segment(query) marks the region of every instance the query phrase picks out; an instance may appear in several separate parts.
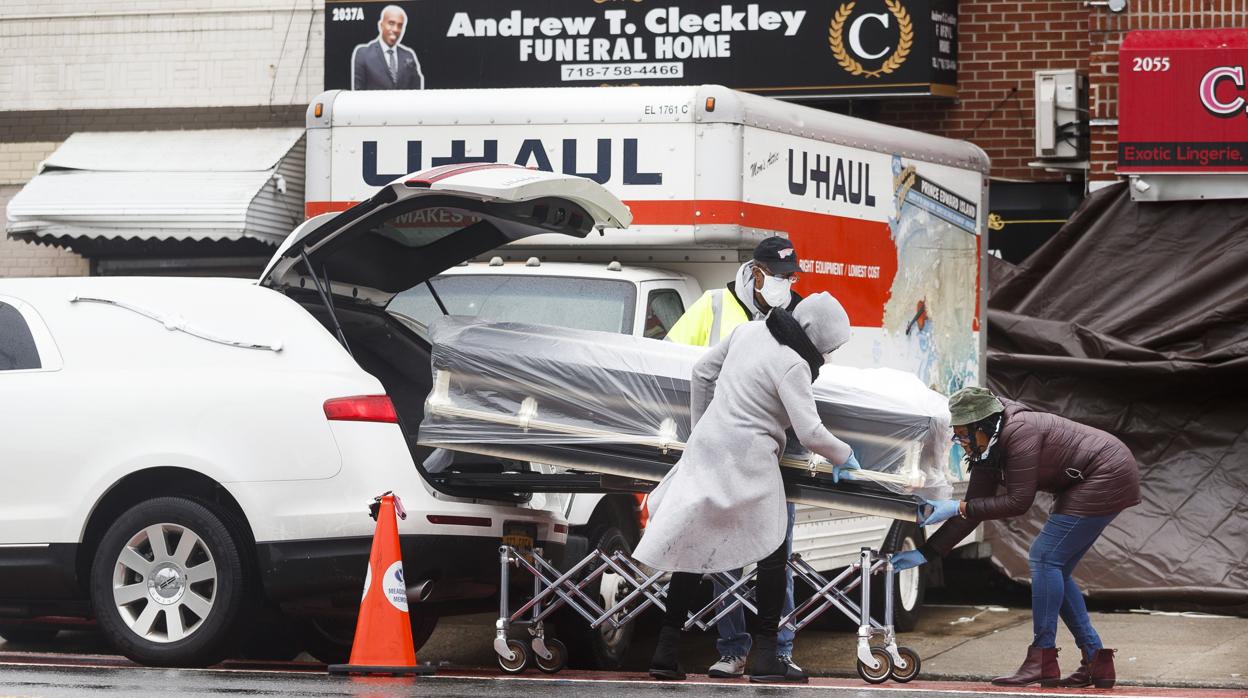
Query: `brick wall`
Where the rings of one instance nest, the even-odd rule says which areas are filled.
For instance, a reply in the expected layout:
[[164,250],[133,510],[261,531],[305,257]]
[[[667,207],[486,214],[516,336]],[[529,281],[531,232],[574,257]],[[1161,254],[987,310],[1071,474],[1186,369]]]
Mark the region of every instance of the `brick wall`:
[[[961,0],[959,7],[959,97],[954,100],[897,100],[880,105],[877,120],[970,141],[982,147],[992,159],[993,177],[1038,181],[1059,179],[1063,176],[1027,166],[1034,158],[1034,70],[1072,68],[1087,71],[1089,78],[1089,106],[1091,119],[1117,119],[1117,51],[1125,32],[1136,29],[1174,29],[1248,26],[1248,0],[1128,0],[1127,11],[1116,15],[1103,7],[1086,7],[1079,0],[1022,0],[1012,3],[977,0]],[[1112,179],[1116,164],[1117,134],[1115,125],[1092,127],[1090,179]]]
[[77,131],[125,131],[203,129],[294,127],[302,128],[305,123],[306,104],[278,106],[129,109],[89,109],[33,111],[0,111],[0,144],[28,142],[61,142]]
[[[13,240],[0,234],[0,277],[39,276],[80,276],[88,273],[88,263],[80,256],[63,249]],[[35,172],[38,163],[49,155],[59,143],[53,142],[24,142],[20,143],[0,143],[0,211],[4,208],[12,197]]]
[[993,176],[1012,179],[1041,180],[1058,179],[1062,176],[1029,168],[1027,162],[1034,160],[1034,71],[1045,69],[1088,69],[1089,9],[1076,0],[1022,0],[1011,3],[962,0],[959,6],[958,49],[959,72],[958,99],[950,101],[898,101],[881,106],[880,121],[974,142],[991,156]]
[[[323,33],[324,0],[213,0],[206,2],[167,0],[0,0],[0,172],[0,210],[35,172],[37,164],[75,131],[148,130],[280,126],[302,126],[305,105],[323,89]],[[82,257],[64,249],[15,241],[0,233],[0,276],[86,275],[89,266]]]
[[323,0],[215,0],[211,3],[163,0],[3,0],[0,9],[0,111],[205,106],[305,104],[323,88]]
[[[305,105],[258,107],[66,110],[27,112],[0,112],[0,211],[4,210],[8,202],[36,172],[39,162],[48,156],[72,133],[80,131],[119,131],[224,128],[303,127]],[[0,230],[0,277],[35,276],[86,275],[90,269],[87,261],[77,254],[60,248],[8,239]]]

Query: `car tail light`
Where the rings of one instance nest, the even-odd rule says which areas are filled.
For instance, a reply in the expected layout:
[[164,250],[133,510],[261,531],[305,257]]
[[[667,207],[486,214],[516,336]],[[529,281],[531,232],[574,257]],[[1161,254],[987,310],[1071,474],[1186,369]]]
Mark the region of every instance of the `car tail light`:
[[324,411],[327,418],[332,421],[362,421],[371,422],[398,423],[398,417],[390,398],[385,395],[370,395],[330,399],[324,403]]

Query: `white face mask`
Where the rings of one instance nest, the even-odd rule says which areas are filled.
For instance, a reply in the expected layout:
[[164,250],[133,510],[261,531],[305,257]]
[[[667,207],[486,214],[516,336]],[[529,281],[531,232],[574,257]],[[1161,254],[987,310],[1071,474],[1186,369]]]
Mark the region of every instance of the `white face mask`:
[[823,360],[825,364],[831,363],[831,360],[834,352],[829,352],[822,355],[823,356]]
[[787,307],[791,294],[792,281],[788,279],[782,279],[763,273],[763,284],[759,292],[765,302],[771,307]]

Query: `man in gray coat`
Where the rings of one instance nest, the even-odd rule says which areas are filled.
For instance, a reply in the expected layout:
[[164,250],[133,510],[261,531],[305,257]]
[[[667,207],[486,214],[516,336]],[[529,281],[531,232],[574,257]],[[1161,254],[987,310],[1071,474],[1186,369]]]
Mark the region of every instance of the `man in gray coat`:
[[413,50],[401,44],[407,23],[407,15],[403,9],[392,4],[383,9],[378,25],[379,36],[369,43],[358,45],[353,52],[352,90],[401,89],[424,89],[424,78],[419,61]]
[[837,465],[857,466],[851,448],[825,429],[818,415],[811,385],[825,359],[850,338],[849,318],[840,304],[826,292],[801,300],[792,314],[775,308],[764,322],[748,322],[737,327],[727,340],[715,345],[695,364],[691,386],[691,434],[682,458],[649,496],[650,521],[633,557],[652,568],[674,572],[669,586],[667,611],[650,673],[658,679],[684,679],[676,657],[680,632],[700,574],[733,570],[758,561],[757,592],[759,624],[750,671],[752,682],[805,682],[805,673],[777,657],[777,630],[784,598],[787,521],[786,501],[779,463],[790,425],[804,446]]
[[[671,328],[665,339],[676,343],[709,347],[726,340],[741,323],[763,320],[774,304],[791,312],[802,299],[791,287],[800,268],[798,256],[792,243],[784,237],[774,236],[762,240],[755,249],[752,260],[741,265],[735,279],[724,288],[707,291]],[[752,642],[746,626],[744,608],[737,606],[717,622],[719,659],[706,671],[713,678],[738,678],[744,674]],[[782,661],[801,670],[792,660],[794,632],[786,627],[779,632],[777,651]],[[786,596],[782,613],[792,612],[794,606],[792,575],[786,569]],[[788,539],[790,543],[796,514],[791,503],[788,507]],[[714,593],[719,596],[727,589],[716,580],[713,584]],[[741,570],[733,570],[730,575],[738,578]]]

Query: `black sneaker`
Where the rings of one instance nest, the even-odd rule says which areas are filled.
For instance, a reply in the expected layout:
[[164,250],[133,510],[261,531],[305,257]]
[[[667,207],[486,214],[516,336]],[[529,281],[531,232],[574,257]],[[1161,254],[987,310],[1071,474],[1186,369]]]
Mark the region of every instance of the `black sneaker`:
[[790,673],[795,673],[801,675],[803,678],[803,682],[807,682],[809,678],[808,674],[798,665],[794,662],[791,655],[781,654],[783,655],[778,655],[778,659],[790,668]]
[[776,652],[776,642],[774,636],[770,638],[762,638],[756,637],[754,644],[755,657],[750,666],[749,679],[750,683],[808,683],[809,676],[794,665],[783,662]]

